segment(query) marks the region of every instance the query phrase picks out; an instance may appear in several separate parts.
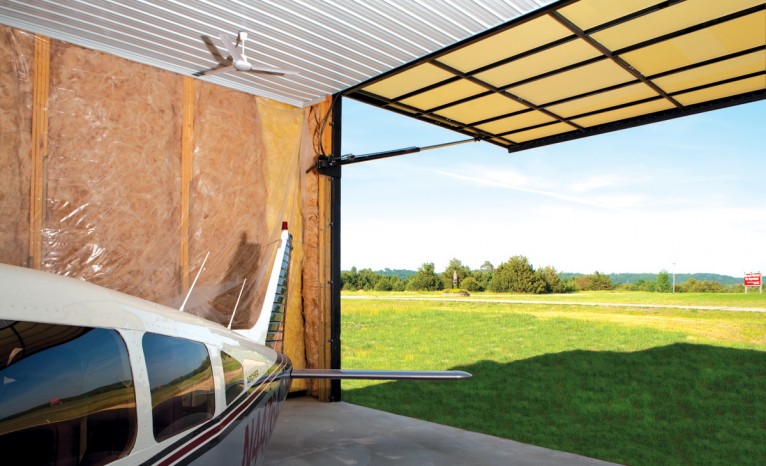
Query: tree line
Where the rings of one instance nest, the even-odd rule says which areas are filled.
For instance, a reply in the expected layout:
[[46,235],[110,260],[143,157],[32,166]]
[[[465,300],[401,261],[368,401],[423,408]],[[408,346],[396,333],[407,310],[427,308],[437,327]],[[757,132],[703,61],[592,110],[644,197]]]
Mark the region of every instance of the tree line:
[[479,269],[473,270],[457,259],[452,259],[444,271],[436,273],[434,263],[425,263],[413,274],[403,278],[400,274],[383,274],[367,269],[357,270],[355,266],[349,271],[344,271],[340,274],[344,290],[410,291],[439,291],[455,287],[471,292],[482,291],[528,293],[542,294],[571,292],[580,289],[594,289],[602,284],[605,275],[598,275],[587,284],[579,277],[581,285],[577,286],[573,280],[561,280],[561,272],[550,266],[535,269],[524,256],[515,256],[495,267],[487,260]]
[[[448,290],[454,287],[471,292],[485,291],[535,294],[568,293],[579,291],[606,290],[646,291],[670,293],[674,291],[669,272],[661,270],[654,280],[642,279],[634,283],[614,284],[608,275],[597,271],[592,274],[563,277],[561,273],[551,266],[535,268],[525,256],[517,255],[495,267],[489,261],[485,261],[479,269],[473,270],[457,259],[452,259],[444,271],[436,272],[434,263],[424,263],[415,273],[407,274],[403,270],[376,272],[368,268],[359,270],[355,267],[341,273],[342,289],[349,291],[365,290],[370,291],[431,291]],[[675,292],[743,292],[743,285],[726,285],[713,281],[690,278],[684,282],[675,284]]]

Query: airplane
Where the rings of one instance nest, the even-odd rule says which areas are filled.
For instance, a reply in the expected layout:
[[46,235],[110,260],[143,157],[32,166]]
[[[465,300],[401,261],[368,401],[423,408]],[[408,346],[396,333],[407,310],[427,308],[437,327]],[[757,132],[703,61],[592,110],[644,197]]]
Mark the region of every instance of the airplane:
[[11,265],[0,265],[0,452],[24,465],[238,465],[249,466],[259,464],[293,379],[304,378],[336,379],[442,380],[468,378],[470,374],[458,371],[410,372],[295,369],[282,350],[292,236],[283,222],[278,249],[269,280],[264,306],[253,328],[236,330],[181,311],[137,298],[73,278]]

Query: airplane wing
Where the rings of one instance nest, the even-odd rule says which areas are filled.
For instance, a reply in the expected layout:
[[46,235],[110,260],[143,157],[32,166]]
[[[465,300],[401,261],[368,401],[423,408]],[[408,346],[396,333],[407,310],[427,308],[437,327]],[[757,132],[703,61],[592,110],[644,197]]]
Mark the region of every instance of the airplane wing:
[[293,369],[290,376],[294,379],[329,379],[333,380],[348,379],[377,380],[449,380],[464,379],[472,377],[471,374],[463,371],[386,371],[364,370],[324,369]]

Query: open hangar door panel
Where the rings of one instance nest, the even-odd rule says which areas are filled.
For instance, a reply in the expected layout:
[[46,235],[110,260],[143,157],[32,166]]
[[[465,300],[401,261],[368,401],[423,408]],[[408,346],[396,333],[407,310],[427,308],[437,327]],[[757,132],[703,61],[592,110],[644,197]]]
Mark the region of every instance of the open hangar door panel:
[[615,2],[608,0],[560,1],[347,90],[342,95],[482,139],[512,152],[766,98],[766,1],[750,0],[723,2],[716,0],[693,0],[679,1],[635,0]]

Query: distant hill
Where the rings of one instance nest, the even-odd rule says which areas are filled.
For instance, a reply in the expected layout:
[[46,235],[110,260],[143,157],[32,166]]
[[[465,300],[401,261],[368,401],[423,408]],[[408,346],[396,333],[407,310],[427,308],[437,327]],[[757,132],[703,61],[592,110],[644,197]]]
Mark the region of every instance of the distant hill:
[[403,269],[392,269],[386,268],[382,270],[375,271],[375,273],[385,276],[396,276],[404,280],[416,273],[416,271]]
[[[684,274],[680,273],[675,276],[677,284],[686,282],[688,279],[693,278],[698,281],[711,281],[720,283],[724,285],[734,285],[743,283],[743,278],[710,273],[704,273]],[[655,281],[658,274],[646,273],[614,273],[608,275],[612,283],[616,285],[630,283],[636,283],[640,281]],[[584,276],[588,274],[576,273],[565,273],[561,275],[563,279],[568,279],[574,277]]]

